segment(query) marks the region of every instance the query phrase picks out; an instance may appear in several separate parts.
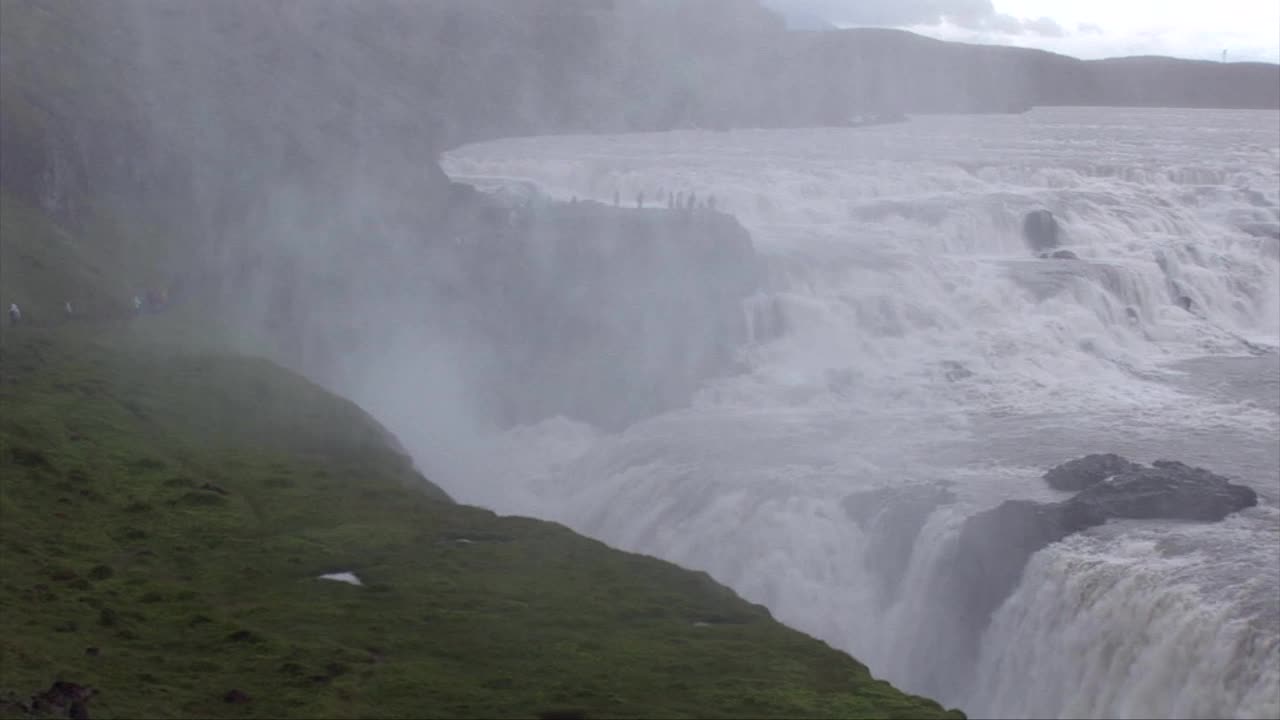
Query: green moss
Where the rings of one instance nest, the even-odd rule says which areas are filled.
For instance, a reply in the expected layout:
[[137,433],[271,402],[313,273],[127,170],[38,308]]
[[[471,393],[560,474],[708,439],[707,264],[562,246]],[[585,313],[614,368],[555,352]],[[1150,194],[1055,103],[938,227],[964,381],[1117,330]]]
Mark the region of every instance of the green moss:
[[[617,552],[553,524],[453,504],[386,444],[384,432],[358,408],[269,363],[237,357],[165,352],[123,336],[66,328],[9,332],[0,348],[0,467],[4,552],[0,554],[0,688],[30,693],[60,678],[97,687],[94,717],[408,716],[532,717],[551,708],[580,708],[593,717],[942,717],[934,703],[900,694],[845,655],[775,622],[763,608],[746,603],[706,576],[646,557]],[[343,570],[358,572],[365,587],[318,580],[318,574]],[[247,705],[222,701],[232,688],[250,695]]]

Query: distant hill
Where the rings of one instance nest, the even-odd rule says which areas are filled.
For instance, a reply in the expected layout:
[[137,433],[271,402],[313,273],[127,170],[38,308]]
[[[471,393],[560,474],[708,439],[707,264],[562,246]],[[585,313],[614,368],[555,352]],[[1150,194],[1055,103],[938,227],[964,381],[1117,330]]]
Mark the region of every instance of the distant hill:
[[1258,63],[1226,63],[1145,57],[1086,61],[1040,50],[942,41],[899,30],[883,29],[851,29],[834,32],[798,34],[791,42],[792,104],[826,118],[856,109],[892,109],[907,112],[1002,112],[1023,110],[1033,106],[1151,106],[1217,108],[1280,108],[1280,66]]
[[820,31],[834,30],[837,26],[825,19],[814,13],[777,0],[761,0],[764,6],[781,16],[789,30]]

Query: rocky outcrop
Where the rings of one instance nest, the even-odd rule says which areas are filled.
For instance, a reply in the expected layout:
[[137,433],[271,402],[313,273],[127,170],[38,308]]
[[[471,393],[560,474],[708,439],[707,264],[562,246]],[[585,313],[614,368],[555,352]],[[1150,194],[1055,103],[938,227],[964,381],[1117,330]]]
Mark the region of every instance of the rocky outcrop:
[[470,332],[482,334],[485,342],[502,349],[501,355],[475,382],[491,416],[503,424],[532,422],[558,414],[612,429],[686,403],[703,381],[725,370],[748,333],[742,302],[759,287],[761,269],[747,231],[730,216],[710,211],[621,210],[594,203],[576,203],[515,212],[506,235],[466,238],[453,252],[463,276],[456,310],[468,315]]
[[953,622],[972,631],[968,641],[974,644],[993,613],[1016,587],[1028,559],[1037,551],[1072,534],[1114,519],[1154,519],[1216,521],[1258,503],[1254,490],[1203,469],[1171,461],[1157,461],[1147,468],[1117,455],[1092,455],[1057,466],[1045,474],[1045,480],[1056,489],[1080,491],[1070,499],[1053,504],[1011,499],[965,520],[947,567],[946,585]]
[[1189,466],[1180,462],[1160,460],[1153,463],[1153,467],[1138,467],[1091,486],[1082,491],[1065,504],[1078,515],[1098,518],[1167,519],[1201,521],[1220,521],[1229,514],[1257,505],[1257,493],[1247,486],[1236,484],[1205,469]]
[[1092,454],[1081,458],[1072,460],[1052,468],[1044,474],[1043,478],[1049,486],[1057,490],[1078,492],[1118,474],[1140,469],[1140,465],[1135,464],[1116,454]]
[[1039,209],[1027,213],[1023,220],[1022,231],[1024,239],[1031,250],[1036,253],[1043,254],[1053,251],[1059,243],[1059,224],[1051,211],[1044,209]]
[[1053,468],[1044,476],[1054,487],[1079,491],[1065,501],[1048,503],[1011,499],[964,520],[955,541],[938,561],[939,571],[922,601],[929,608],[921,613],[922,621],[933,625],[923,630],[931,642],[911,649],[923,691],[937,696],[959,691],[966,681],[965,666],[977,652],[980,640],[994,613],[1017,588],[1030,557],[1046,546],[1115,518],[1215,521],[1257,503],[1255,491],[1207,471],[1176,462],[1158,461],[1148,468],[1116,455],[1090,455]]

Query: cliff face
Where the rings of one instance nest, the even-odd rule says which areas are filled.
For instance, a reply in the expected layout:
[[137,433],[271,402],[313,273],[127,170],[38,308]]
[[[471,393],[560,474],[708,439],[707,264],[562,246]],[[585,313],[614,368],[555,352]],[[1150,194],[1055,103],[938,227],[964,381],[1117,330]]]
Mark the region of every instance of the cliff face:
[[597,80],[636,67],[628,59],[612,70],[587,71],[604,52],[602,41],[620,39],[617,15],[633,16],[641,7],[562,2],[204,4],[176,6],[124,1],[110,4],[5,3],[5,156],[0,185],[73,227],[96,227],[103,204],[115,215],[144,219],[167,239],[167,252],[136,252],[136,276],[121,284],[178,289],[231,327],[231,340],[242,349],[266,354],[374,407],[412,395],[425,375],[435,376],[419,404],[448,401],[500,426],[560,414],[612,428],[687,401],[698,383],[724,369],[746,335],[739,302],[755,288],[755,260],[745,231],[727,216],[706,212],[629,211],[593,205],[511,208],[448,181],[435,160],[439,148],[471,137],[578,127],[609,129],[665,124],[664,103],[619,102]]
[[393,350],[402,350],[466,388],[467,404],[485,408],[486,420],[506,424],[562,412],[611,427],[685,401],[699,381],[723,369],[744,334],[737,303],[754,288],[754,261],[741,227],[708,212],[696,222],[671,214],[547,206],[525,217],[449,182],[436,163],[441,148],[488,137],[548,132],[839,123],[859,109],[935,112],[1016,110],[1037,103],[1280,105],[1278,68],[1141,60],[1088,63],[1031,51],[950,44],[892,31],[786,32],[780,19],[747,0],[701,2],[533,0],[227,3],[12,1],[0,4],[1,189],[71,228],[97,230],[111,217],[114,237],[145,238],[105,249],[129,259],[132,277],[113,283],[138,287],[179,284],[232,325],[236,341],[351,393],[375,384]]

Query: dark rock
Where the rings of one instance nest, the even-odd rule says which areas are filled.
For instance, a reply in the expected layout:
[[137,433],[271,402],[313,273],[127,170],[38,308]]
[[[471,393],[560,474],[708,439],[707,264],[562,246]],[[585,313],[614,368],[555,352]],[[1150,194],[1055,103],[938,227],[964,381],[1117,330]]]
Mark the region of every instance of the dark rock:
[[1193,310],[1194,304],[1192,299],[1188,296],[1184,295],[1180,295],[1176,300],[1176,304],[1184,310],[1190,312]]
[[1073,252],[1069,250],[1058,250],[1051,253],[1048,257],[1051,259],[1058,259],[1079,260],[1078,256]]
[[1045,473],[1043,479],[1053,488],[1057,490],[1077,492],[1118,474],[1141,468],[1141,466],[1115,454],[1093,454],[1058,465]]
[[1025,240],[1032,251],[1038,253],[1048,252],[1056,248],[1059,242],[1059,228],[1057,220],[1049,210],[1039,209],[1029,212],[1024,216],[1022,232]]
[[96,647],[88,647],[85,651],[85,655],[92,657],[98,657],[100,654],[100,649]]
[[1234,512],[1257,504],[1256,492],[1208,471],[1176,462],[1158,461],[1151,467],[1140,466],[1115,455],[1092,455],[1056,467],[1044,476],[1055,488],[1084,488],[1067,501],[1052,504],[1013,499],[965,520],[944,571],[938,596],[947,598],[938,611],[947,615],[946,624],[959,631],[947,655],[952,661],[976,650],[976,644],[991,615],[1017,586],[1027,562],[1035,552],[1074,533],[1102,524],[1110,518],[1217,521]]
[[1230,514],[1257,504],[1257,493],[1247,486],[1235,484],[1209,471],[1173,461],[1156,461],[1151,468],[1137,468],[1085,489],[1066,503],[1105,518],[1170,519],[1205,521],[1218,521]]
[[87,709],[87,703],[80,701],[72,702],[68,710],[68,718],[71,720],[88,720],[90,716]]
[[199,489],[216,493],[225,496],[230,494],[228,490],[216,484],[207,482],[202,484]]
[[231,689],[223,697],[224,702],[231,704],[245,704],[251,701],[250,695],[238,689]]

